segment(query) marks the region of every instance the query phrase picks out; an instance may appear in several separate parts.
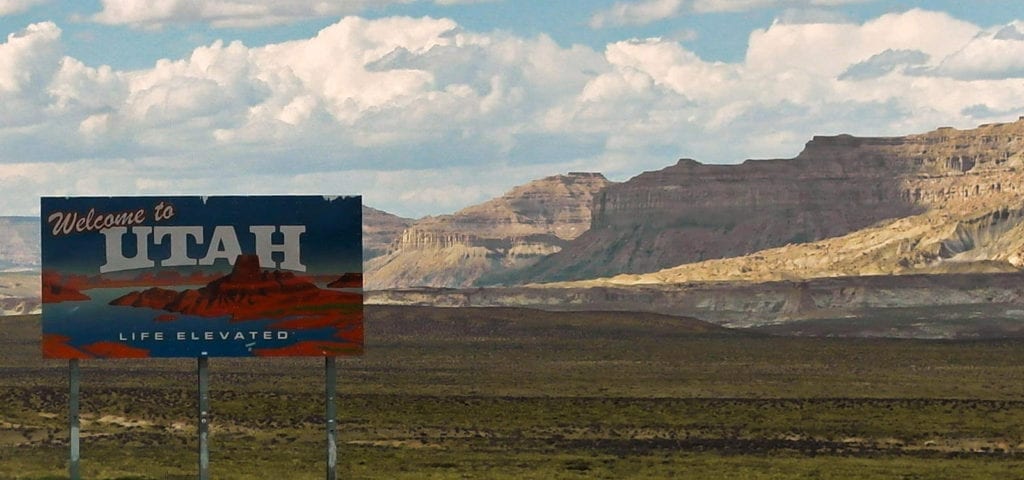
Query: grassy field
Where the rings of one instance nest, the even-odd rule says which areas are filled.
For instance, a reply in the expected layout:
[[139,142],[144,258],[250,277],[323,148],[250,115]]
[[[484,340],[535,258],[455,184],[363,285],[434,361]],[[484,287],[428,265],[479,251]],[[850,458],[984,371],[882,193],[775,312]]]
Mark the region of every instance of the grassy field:
[[[1024,341],[934,342],[905,340],[785,338],[730,332],[685,319],[644,314],[550,313],[510,309],[436,309],[409,307],[366,307],[367,355],[339,361],[339,461],[343,478],[395,479],[452,478],[992,479],[1024,478]],[[211,474],[216,479],[323,479],[323,368],[321,359],[211,359]],[[91,479],[183,479],[196,477],[195,360],[82,361],[83,477]],[[66,477],[67,364],[39,359],[39,317],[0,317],[0,479],[49,479]]]

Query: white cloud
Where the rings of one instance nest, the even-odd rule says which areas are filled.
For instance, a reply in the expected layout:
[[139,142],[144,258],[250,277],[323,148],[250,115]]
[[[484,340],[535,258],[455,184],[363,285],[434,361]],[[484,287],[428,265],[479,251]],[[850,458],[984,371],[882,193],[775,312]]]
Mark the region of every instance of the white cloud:
[[[994,78],[989,82],[969,81],[980,72],[988,72],[995,62],[966,66],[956,79],[945,73],[967,45],[982,44],[978,27],[941,13],[914,10],[881,16],[865,23],[776,23],[766,29],[752,32],[745,61],[734,64],[709,63],[672,40],[656,39],[612,43],[604,54],[612,70],[594,77],[572,103],[566,103],[551,116],[553,123],[568,129],[601,131],[606,139],[605,158],[640,158],[657,156],[690,156],[707,161],[737,161],[749,157],[787,157],[795,155],[812,134],[847,133],[866,135],[897,135],[930,129],[939,125],[974,126],[975,115],[989,116],[996,111],[1011,119],[1024,108],[1024,84],[1006,76],[1018,55],[1000,65]],[[1002,37],[1014,37],[1014,33],[1002,28]]]
[[[412,3],[425,0],[353,0],[335,1],[313,0],[102,0],[102,10],[88,18],[98,23],[112,25],[128,25],[136,28],[157,29],[167,25],[198,22],[209,23],[216,27],[251,28],[290,23],[309,19],[339,17],[374,10],[380,10],[390,5]],[[433,0],[434,5],[451,6],[494,2],[499,0]],[[51,0],[0,0],[0,15],[2,15],[4,3],[41,3]]]
[[60,57],[59,39],[62,31],[50,21],[31,25],[23,31],[8,35],[6,43],[0,44],[0,92],[10,95],[23,92],[56,70]]
[[1024,22],[1016,21],[1011,24],[984,32],[978,35],[956,52],[946,57],[938,67],[935,73],[965,80],[978,79],[996,79],[1009,77],[1024,78]]
[[858,23],[777,23],[751,33],[746,58],[733,64],[708,61],[675,40],[654,38],[609,43],[600,53],[584,46],[565,47],[542,35],[525,39],[508,33],[470,33],[452,20],[427,18],[342,19],[310,38],[253,48],[238,42],[215,41],[179,59],[164,59],[147,69],[129,72],[87,65],[64,54],[60,29],[52,23],[33,24],[0,44],[0,192],[0,213],[34,211],[39,194],[274,193],[364,193],[368,204],[408,216],[447,212],[500,193],[528,180],[570,170],[599,170],[618,180],[689,157],[712,163],[734,162],[749,157],[791,157],[814,134],[899,135],[947,125],[967,128],[977,123],[1014,119],[1024,111],[1024,84],[1018,49],[1024,38],[1024,26],[1017,23],[985,30],[942,13],[913,10]]
[[22,31],[8,35],[6,43],[0,44],[0,103],[3,107],[0,111],[0,128],[33,125],[44,120],[49,99],[45,89],[39,87],[50,80],[61,68],[62,48],[60,41],[61,30],[54,24],[47,22],[32,25]]
[[927,54],[917,50],[886,49],[886,50],[863,61],[850,66],[838,78],[842,80],[860,80],[881,77],[901,68],[905,73],[926,64],[929,58]]
[[41,5],[49,2],[51,0],[0,0],[0,16],[12,15],[26,11],[38,5]]
[[606,10],[600,11],[592,15],[590,22],[591,28],[601,28],[613,26],[634,25],[641,25],[673,17],[681,13],[684,6],[683,0],[644,0],[637,2],[619,2]]
[[905,13],[887,14],[863,24],[775,24],[766,30],[756,30],[751,35],[746,58],[746,67],[765,73],[782,71],[791,72],[806,71],[818,76],[834,77],[839,75],[851,65],[863,61],[886,50],[914,50],[922,52],[934,60],[941,60],[959,50],[979,32],[977,26],[952,18],[948,14],[918,10],[911,10]]
[[609,45],[606,51],[607,61],[620,71],[633,69],[647,73],[656,85],[662,86],[684,97],[692,98],[711,99],[729,91],[732,82],[736,80],[739,72],[736,67],[719,63],[707,63],[675,42],[652,39],[652,40],[620,42]]
[[776,16],[776,22],[795,24],[832,23],[850,23],[847,14],[840,10],[810,7],[792,7],[785,9]]
[[715,12],[743,12],[760,9],[775,8],[788,8],[784,15],[790,22],[796,21],[800,22],[834,20],[837,15],[822,8],[847,4],[872,2],[878,0],[634,0],[632,1],[619,1],[609,8],[593,13],[588,24],[595,29],[633,25],[643,25],[675,17],[690,12],[702,13]]
[[102,24],[125,25],[142,28],[159,28],[168,24],[199,22],[207,22],[218,27],[256,27],[289,23],[312,18],[337,17],[397,3],[408,3],[414,0],[350,0],[329,2],[321,0],[172,0],[102,0],[102,10],[90,18],[94,21]]
[[766,8],[803,7],[830,7],[848,4],[874,2],[879,0],[694,0],[693,10],[699,12],[740,12]]
[[[370,168],[381,171],[421,171],[408,177],[424,179],[435,169],[462,169],[496,173],[510,151],[523,148],[520,139],[543,132],[537,121],[547,106],[580,90],[593,71],[602,69],[602,56],[584,47],[562,48],[545,36],[527,39],[501,34],[485,36],[463,33],[451,20],[394,18],[369,21],[349,16],[311,38],[251,49],[238,42],[214,42],[179,60],[161,60],[151,69],[115,72],[108,67],[92,68],[60,54],[60,30],[51,24],[34,25],[0,45],[0,84],[10,92],[5,99],[20,99],[25,105],[20,112],[6,111],[9,129],[0,124],[1,162],[6,165],[22,164],[29,158],[38,163],[75,164],[84,156],[96,170],[81,169],[70,175],[101,177],[105,160],[119,165],[117,175],[94,185],[115,181],[129,190],[162,186],[175,191],[190,185],[222,191],[236,179],[240,189],[252,184],[251,174],[228,173],[238,171],[281,177],[283,186],[303,175],[324,178]],[[411,190],[396,198],[410,205],[425,204],[428,193],[413,195]],[[93,184],[54,182],[53,188],[93,192]],[[31,185],[47,185],[46,177],[58,175],[59,169],[40,169]],[[123,168],[122,158],[149,159],[145,168]],[[37,129],[13,128],[34,114]],[[439,180],[460,178],[469,183],[484,179],[440,174]],[[495,184],[496,193],[506,188],[507,176]],[[434,192],[452,185],[438,182]],[[548,157],[526,162],[549,162]],[[449,196],[465,201],[465,194]]]

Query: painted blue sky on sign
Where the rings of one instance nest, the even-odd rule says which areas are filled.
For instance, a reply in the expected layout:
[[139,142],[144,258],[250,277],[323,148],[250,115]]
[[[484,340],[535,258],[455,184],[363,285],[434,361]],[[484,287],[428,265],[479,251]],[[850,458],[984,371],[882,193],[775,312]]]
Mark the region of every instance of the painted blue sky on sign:
[[709,163],[734,163],[750,157],[792,157],[813,134],[899,135],[947,125],[965,128],[988,122],[1016,120],[1024,111],[1024,4],[1015,1],[759,0],[512,1],[436,0],[273,1],[239,0],[104,0],[100,1],[0,0],[0,214],[37,214],[40,195],[237,194],[362,194],[367,205],[409,216],[443,213],[490,198],[531,179],[571,171],[601,171],[616,181],[690,157]]

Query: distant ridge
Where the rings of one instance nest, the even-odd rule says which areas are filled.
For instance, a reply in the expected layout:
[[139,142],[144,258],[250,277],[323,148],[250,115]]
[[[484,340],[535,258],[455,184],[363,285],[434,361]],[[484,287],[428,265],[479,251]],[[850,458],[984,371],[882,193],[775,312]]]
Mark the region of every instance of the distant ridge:
[[515,283],[579,280],[628,274],[615,282],[657,283],[720,279],[756,280],[934,271],[939,262],[976,262],[978,270],[961,266],[960,271],[1018,270],[1024,263],[1024,148],[1024,120],[1011,123],[986,125],[966,131],[945,127],[924,134],[892,137],[815,136],[795,159],[749,160],[737,165],[705,165],[687,158],[659,171],[644,173],[596,194],[591,228],[560,251],[521,272]]
[[398,216],[387,212],[363,205],[362,209],[363,221],[363,251],[364,261],[385,254],[392,243],[404,230],[412,224],[414,220]]
[[402,232],[385,255],[372,259],[366,263],[365,288],[382,289],[410,286],[461,287],[492,281],[530,265],[550,254],[558,251],[589,228],[594,194],[613,183],[598,173],[574,172],[569,174],[546,177],[515,188],[502,196],[452,214],[421,219]]

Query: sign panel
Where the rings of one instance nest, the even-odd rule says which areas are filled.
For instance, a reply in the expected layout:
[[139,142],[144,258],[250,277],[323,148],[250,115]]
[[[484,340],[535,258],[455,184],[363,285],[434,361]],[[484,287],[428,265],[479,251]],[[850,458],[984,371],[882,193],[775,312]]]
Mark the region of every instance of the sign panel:
[[308,196],[179,196],[175,197],[48,197],[41,200],[42,238],[43,356],[49,358],[233,357],[256,356],[343,356],[363,353],[361,198]]

